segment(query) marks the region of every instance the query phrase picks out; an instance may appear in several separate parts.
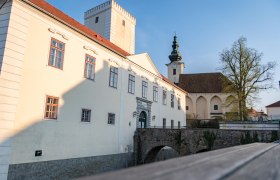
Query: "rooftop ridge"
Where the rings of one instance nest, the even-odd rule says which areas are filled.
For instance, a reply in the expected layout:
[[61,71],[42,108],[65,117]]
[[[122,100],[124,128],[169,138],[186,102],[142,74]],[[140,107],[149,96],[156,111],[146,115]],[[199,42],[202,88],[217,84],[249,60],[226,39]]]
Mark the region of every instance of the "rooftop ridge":
[[92,40],[109,49],[120,55],[125,56],[132,55],[108,40],[79,22],[71,17],[52,5],[48,3],[44,0],[20,0],[30,5],[40,11],[57,20],[62,23],[87,37]]
[[206,74],[223,74],[220,72],[206,72],[202,73],[192,73],[180,74],[183,75],[193,75]]

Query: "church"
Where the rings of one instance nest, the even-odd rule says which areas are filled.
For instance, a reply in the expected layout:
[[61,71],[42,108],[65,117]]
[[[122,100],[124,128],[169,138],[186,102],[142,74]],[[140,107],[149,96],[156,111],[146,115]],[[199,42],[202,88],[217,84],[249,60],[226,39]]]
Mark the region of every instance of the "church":
[[175,84],[181,88],[188,92],[185,100],[186,104],[186,118],[190,120],[201,119],[229,119],[233,118],[233,115],[237,113],[237,105],[235,95],[231,93],[226,92],[226,86],[224,82],[226,78],[223,74],[219,72],[209,73],[184,74],[184,70],[185,66],[181,56],[178,49],[179,45],[175,34],[173,42],[171,55],[169,57],[170,63],[166,64],[168,71],[168,78]]

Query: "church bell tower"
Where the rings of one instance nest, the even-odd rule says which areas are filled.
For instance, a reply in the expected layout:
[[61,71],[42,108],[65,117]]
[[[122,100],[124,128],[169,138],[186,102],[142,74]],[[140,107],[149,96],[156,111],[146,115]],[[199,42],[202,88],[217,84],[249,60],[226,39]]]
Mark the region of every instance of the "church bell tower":
[[168,67],[168,79],[172,81],[174,84],[179,83],[179,77],[184,71],[184,62],[180,61],[182,60],[182,56],[180,54],[178,50],[179,46],[178,42],[177,41],[177,37],[175,34],[174,38],[172,48],[173,49],[170,55],[169,54],[170,63],[165,65]]

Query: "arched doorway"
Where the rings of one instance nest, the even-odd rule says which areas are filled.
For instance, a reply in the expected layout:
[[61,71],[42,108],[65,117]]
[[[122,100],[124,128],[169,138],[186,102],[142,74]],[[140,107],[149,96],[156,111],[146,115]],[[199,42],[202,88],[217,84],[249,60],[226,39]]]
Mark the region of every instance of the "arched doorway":
[[143,111],[142,111],[139,116],[139,120],[140,128],[146,128],[147,126],[147,116],[145,112]]

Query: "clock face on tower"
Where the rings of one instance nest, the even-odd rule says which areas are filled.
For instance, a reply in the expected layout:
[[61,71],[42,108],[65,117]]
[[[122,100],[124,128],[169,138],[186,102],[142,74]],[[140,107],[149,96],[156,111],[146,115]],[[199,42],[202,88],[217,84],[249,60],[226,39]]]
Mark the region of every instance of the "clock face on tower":
[[174,63],[173,65],[172,65],[174,69],[178,66]]

